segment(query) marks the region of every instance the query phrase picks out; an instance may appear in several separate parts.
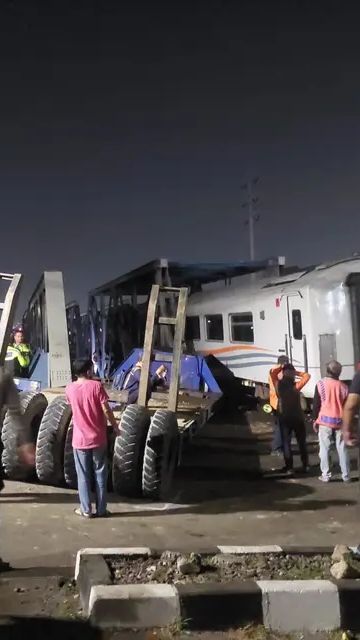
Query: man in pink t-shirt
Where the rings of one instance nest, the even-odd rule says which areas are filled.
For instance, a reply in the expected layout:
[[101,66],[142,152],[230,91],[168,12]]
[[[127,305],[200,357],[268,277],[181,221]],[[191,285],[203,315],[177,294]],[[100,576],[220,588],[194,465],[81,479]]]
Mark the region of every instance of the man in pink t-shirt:
[[77,379],[66,387],[66,397],[72,409],[73,437],[72,441],[78,484],[78,488],[80,503],[80,508],[75,510],[76,514],[88,518],[92,518],[91,491],[92,478],[95,477],[96,497],[96,517],[103,517],[108,516],[106,495],[107,479],[107,423],[109,422],[117,433],[118,425],[110,406],[108,396],[100,381],[91,380],[92,370],[92,361],[87,359],[79,359],[74,362],[73,369]]

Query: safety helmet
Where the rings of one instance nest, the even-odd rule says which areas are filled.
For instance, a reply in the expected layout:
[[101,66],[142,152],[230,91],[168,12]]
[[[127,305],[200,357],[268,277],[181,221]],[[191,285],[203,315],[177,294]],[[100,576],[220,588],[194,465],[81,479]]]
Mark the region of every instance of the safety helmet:
[[13,327],[12,332],[14,334],[18,332],[24,333],[24,329],[22,325],[20,324],[18,324]]

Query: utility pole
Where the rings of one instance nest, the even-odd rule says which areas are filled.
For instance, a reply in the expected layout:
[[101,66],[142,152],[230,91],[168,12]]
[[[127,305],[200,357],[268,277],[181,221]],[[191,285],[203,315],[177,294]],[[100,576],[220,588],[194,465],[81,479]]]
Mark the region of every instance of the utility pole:
[[246,223],[249,228],[249,246],[250,260],[253,261],[255,260],[255,244],[254,229],[254,225],[260,218],[259,214],[256,214],[256,207],[259,201],[259,200],[254,194],[254,188],[259,181],[259,178],[255,178],[250,180],[245,184],[241,188],[247,191],[247,199],[242,205],[243,208],[246,207],[248,211],[248,217]]

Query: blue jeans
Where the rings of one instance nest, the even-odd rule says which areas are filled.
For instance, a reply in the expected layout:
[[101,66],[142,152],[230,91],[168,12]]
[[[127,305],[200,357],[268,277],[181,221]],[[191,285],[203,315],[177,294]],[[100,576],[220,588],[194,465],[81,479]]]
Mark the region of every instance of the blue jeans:
[[107,460],[107,447],[98,447],[90,449],[74,449],[74,454],[75,464],[78,481],[78,490],[81,508],[82,512],[90,514],[92,511],[91,498],[91,487],[93,478],[95,479],[96,501],[96,513],[101,516],[106,514],[107,498],[107,477],[108,473]]
[[321,472],[324,479],[330,480],[331,476],[330,461],[330,451],[333,445],[335,445],[338,453],[339,461],[343,480],[347,482],[350,478],[350,464],[348,451],[344,442],[341,429],[334,429],[321,425],[319,427],[319,452]]

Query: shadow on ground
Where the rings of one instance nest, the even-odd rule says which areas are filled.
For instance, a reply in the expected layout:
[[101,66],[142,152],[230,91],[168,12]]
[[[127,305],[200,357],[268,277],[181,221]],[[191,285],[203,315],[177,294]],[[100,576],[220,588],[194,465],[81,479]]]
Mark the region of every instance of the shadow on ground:
[[34,640],[64,640],[99,640],[104,637],[101,632],[86,622],[58,620],[48,618],[44,618],[18,617],[20,618],[0,619],[0,634],[1,640],[22,640],[26,637],[30,637]]

